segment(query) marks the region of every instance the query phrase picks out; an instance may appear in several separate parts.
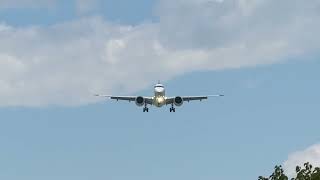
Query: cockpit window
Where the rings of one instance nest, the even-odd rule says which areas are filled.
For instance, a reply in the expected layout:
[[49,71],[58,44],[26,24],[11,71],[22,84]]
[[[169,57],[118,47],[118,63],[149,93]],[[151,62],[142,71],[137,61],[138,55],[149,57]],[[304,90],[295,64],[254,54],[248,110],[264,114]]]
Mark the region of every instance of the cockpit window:
[[163,88],[163,85],[156,85],[155,88]]

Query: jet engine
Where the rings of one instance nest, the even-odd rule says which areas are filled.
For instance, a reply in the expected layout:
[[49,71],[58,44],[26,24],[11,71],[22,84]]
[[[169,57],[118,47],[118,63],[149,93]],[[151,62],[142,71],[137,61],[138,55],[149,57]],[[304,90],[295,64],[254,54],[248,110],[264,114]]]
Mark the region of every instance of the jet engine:
[[138,96],[135,100],[136,105],[139,106],[143,106],[145,104],[145,100],[142,96]]
[[183,103],[183,98],[179,96],[178,96],[174,98],[174,104],[177,106],[181,106]]

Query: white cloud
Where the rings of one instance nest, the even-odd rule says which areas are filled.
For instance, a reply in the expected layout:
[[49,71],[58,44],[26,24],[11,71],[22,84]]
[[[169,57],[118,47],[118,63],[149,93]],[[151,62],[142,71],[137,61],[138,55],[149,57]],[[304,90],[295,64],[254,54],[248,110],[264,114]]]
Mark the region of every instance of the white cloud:
[[106,22],[98,17],[80,19],[47,27],[38,27],[17,28],[4,24],[0,25],[0,63],[1,67],[0,92],[0,106],[32,106],[55,105],[79,105],[95,102],[100,99],[90,97],[92,93],[123,94],[136,92],[145,88],[159,79],[165,80],[191,71],[210,70],[218,70],[230,68],[239,68],[281,62],[296,56],[300,57],[316,53],[319,49],[318,43],[320,39],[317,35],[320,31],[319,12],[319,1],[304,1],[246,0],[239,1],[233,0],[218,1],[174,0],[164,0],[159,3],[157,10],[160,21],[156,23],[144,23],[134,26],[119,25]]
[[301,151],[295,152],[289,155],[288,159],[284,164],[284,168],[288,174],[292,177],[295,175],[295,167],[298,165],[302,167],[303,167],[303,164],[307,162],[311,163],[314,167],[320,167],[320,144],[316,144],[318,145],[314,145],[306,149]]

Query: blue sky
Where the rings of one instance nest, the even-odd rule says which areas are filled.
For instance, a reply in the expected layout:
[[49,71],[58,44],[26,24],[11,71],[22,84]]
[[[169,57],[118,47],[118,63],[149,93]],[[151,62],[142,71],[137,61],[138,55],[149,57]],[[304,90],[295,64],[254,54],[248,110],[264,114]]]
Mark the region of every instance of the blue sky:
[[[220,179],[256,179],[260,175],[268,175],[275,164],[284,164],[289,167],[294,163],[300,163],[306,159],[320,165],[319,147],[306,151],[310,147],[319,143],[319,115],[320,99],[318,47],[319,38],[301,34],[299,23],[292,32],[290,23],[273,27],[269,30],[264,28],[271,26],[267,22],[259,24],[255,18],[263,16],[251,9],[267,10],[273,5],[239,4],[250,8],[242,10],[244,24],[235,25],[238,31],[233,31],[220,24],[209,25],[212,17],[221,20],[220,8],[228,12],[238,12],[236,7],[220,4],[205,8],[191,0],[184,4],[179,1],[152,2],[143,0],[135,1],[102,1],[85,12],[77,11],[75,3],[63,3],[56,0],[55,5],[50,4],[39,7],[22,7],[12,4],[10,8],[0,8],[1,27],[0,32],[0,68],[2,72],[0,82],[1,117],[0,126],[0,178],[10,180],[59,179],[63,180],[108,179],[120,180],[129,179]],[[168,95],[191,95],[221,93],[227,95],[222,98],[214,98],[204,102],[186,103],[174,113],[169,113],[169,108],[151,108],[149,113],[142,113],[142,109],[126,102],[116,102],[93,99],[90,95],[91,91],[117,94],[152,95],[152,85],[159,79],[163,79]],[[292,9],[296,18],[316,20],[320,15],[312,12],[300,17],[299,10],[310,7],[311,3],[300,7],[286,5]],[[302,24],[311,34],[320,27],[317,22]],[[245,49],[231,46],[244,41],[242,37],[247,38]],[[291,22],[291,14],[284,13],[281,17],[286,22]],[[199,14],[196,21],[182,18],[190,18],[194,13]],[[250,35],[243,32],[249,25],[253,28]],[[148,46],[154,46],[157,51],[149,53]],[[215,14],[203,14],[199,12],[213,10]],[[194,7],[187,12],[179,10]],[[266,14],[271,20],[277,17]],[[271,43],[264,47],[260,42]],[[168,4],[175,10],[167,9]],[[250,13],[256,16],[252,20]],[[282,31],[289,35],[284,37]],[[195,33],[191,38],[189,33]],[[274,41],[280,37],[281,41]]]
[[143,0],[132,1],[122,0],[115,1],[111,0],[102,1],[98,3],[98,7],[93,7],[90,11],[83,13],[78,13],[76,5],[77,2],[73,0],[68,1],[56,0],[54,8],[43,7],[45,8],[33,7],[30,11],[30,8],[18,8],[10,7],[1,9],[0,16],[1,14],[1,20],[6,22],[17,26],[36,25],[50,25],[64,21],[69,21],[78,18],[85,15],[101,15],[108,20],[119,23],[134,24],[139,23],[142,21],[152,21],[154,17],[153,13],[155,1]]

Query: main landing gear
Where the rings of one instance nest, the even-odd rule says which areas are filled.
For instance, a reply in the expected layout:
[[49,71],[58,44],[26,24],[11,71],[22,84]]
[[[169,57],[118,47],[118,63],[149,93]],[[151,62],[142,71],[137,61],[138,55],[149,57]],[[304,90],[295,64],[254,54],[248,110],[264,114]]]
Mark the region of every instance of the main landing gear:
[[171,109],[170,107],[170,112],[175,112],[175,109],[173,103]]
[[145,107],[143,108],[143,112],[149,112],[149,109],[145,103]]

